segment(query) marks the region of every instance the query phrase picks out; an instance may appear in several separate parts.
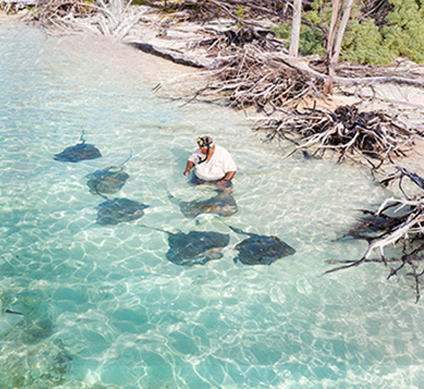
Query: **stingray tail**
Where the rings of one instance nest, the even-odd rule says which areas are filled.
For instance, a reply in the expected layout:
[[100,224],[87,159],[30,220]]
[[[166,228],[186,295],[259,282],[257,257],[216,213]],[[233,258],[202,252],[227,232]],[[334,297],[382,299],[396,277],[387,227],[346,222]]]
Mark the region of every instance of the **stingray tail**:
[[[144,224],[137,224],[138,227],[144,228],[152,230],[156,230],[157,231],[162,232],[172,235],[174,234],[171,232],[160,228],[148,226]],[[179,230],[178,232],[180,232]]]
[[235,233],[240,234],[248,235],[249,234],[244,231],[238,228],[237,228],[227,225],[230,229],[234,231]]
[[133,155],[132,153],[132,149],[130,147],[130,154],[128,158],[122,163],[119,165],[122,167],[131,159]]
[[84,136],[85,132],[86,131],[82,130],[80,140],[80,141],[83,145],[85,142]]
[[131,159],[133,155],[132,156],[132,151],[130,148],[130,154],[129,156],[125,161],[118,165],[113,165],[107,166],[107,169],[120,169],[120,171],[122,171],[124,167],[125,164]]
[[178,200],[170,193],[168,189],[166,189],[167,194],[169,199],[175,202],[178,202]]
[[15,311],[7,309],[5,309],[5,313],[20,315],[24,315],[22,313]]

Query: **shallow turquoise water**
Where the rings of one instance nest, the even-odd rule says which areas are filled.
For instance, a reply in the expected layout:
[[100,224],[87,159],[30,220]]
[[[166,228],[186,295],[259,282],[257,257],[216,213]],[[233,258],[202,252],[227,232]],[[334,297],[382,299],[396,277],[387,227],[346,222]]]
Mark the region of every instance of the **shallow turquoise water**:
[[[160,98],[151,91],[155,81],[149,68],[137,76],[96,55],[65,44],[57,38],[48,38],[38,31],[6,23],[0,26],[0,171],[0,289],[0,388],[246,388],[421,387],[424,376],[424,312],[422,302],[415,304],[412,286],[403,276],[385,281],[389,271],[374,263],[323,277],[327,259],[359,259],[367,247],[365,242],[332,242],[356,217],[355,209],[376,204],[388,195],[360,169],[295,158],[286,161],[278,145],[263,144],[249,129],[242,114],[197,103],[186,106]],[[231,246],[245,238],[232,232],[226,224],[256,233],[276,235],[295,248],[298,252],[269,266],[248,267],[233,261],[236,251],[227,249],[222,259],[196,267],[179,267],[164,258],[168,249],[166,233],[141,227],[145,225],[175,231],[215,231],[229,234]],[[239,167],[233,193],[240,210],[228,219],[203,214],[195,219],[185,219],[177,205],[168,199],[168,191],[177,198],[192,200],[211,196],[210,188],[191,188],[182,173],[197,136],[207,133],[230,150]],[[104,200],[88,192],[86,175],[100,168],[125,161],[132,152],[132,158],[125,166],[130,178],[118,195],[149,205],[142,220],[101,227],[96,222],[97,207]],[[54,161],[52,155],[77,142],[84,129],[86,141],[97,145],[104,158],[71,164]],[[23,315],[6,313],[9,309]]]

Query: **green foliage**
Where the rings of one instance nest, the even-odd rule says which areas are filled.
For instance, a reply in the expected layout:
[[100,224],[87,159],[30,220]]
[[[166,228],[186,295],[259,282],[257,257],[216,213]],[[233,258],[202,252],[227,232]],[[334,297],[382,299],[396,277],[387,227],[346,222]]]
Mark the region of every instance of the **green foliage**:
[[[322,31],[318,28],[315,28],[302,24],[301,27],[299,39],[299,52],[303,55],[315,54],[320,55],[325,55],[325,50],[323,42],[325,38]],[[328,25],[331,17],[331,4],[326,4],[321,0],[317,0],[312,5],[312,10],[301,15],[306,19],[312,23],[317,25],[319,24]],[[288,40],[286,46],[288,49],[291,32],[291,27],[289,23],[280,23],[271,30],[278,38]]]
[[[325,51],[322,42],[322,36],[320,36],[318,32],[309,27],[302,25],[299,38],[299,50],[302,55],[307,55],[313,53],[313,54],[324,55]],[[270,30],[275,34],[277,38],[287,40],[285,45],[288,49],[290,38],[291,30],[291,26],[287,23],[279,24],[275,27]]]
[[[372,18],[372,14],[365,18],[361,11],[361,0],[357,0],[351,10],[350,19],[345,32],[342,44],[340,60],[351,61],[364,64],[383,65],[390,63],[398,56],[403,56],[419,63],[424,63],[424,0],[386,0],[392,7],[382,27],[377,27]],[[299,50],[302,55],[316,54],[321,55],[325,54],[326,37],[320,28],[313,28],[302,24],[300,35]],[[310,6],[310,10],[302,14],[303,18],[315,25],[320,25],[328,28],[330,23],[332,6],[330,0],[315,0]],[[276,25],[272,30],[278,38],[287,40],[286,46],[289,46],[291,27],[288,23]]]
[[138,6],[142,5],[146,5],[153,6],[155,5],[155,1],[153,0],[132,0],[131,3],[133,5],[138,5]]
[[315,54],[322,56],[326,53],[323,45],[323,37],[318,30],[315,30],[310,27],[305,26],[301,26],[301,30],[299,40],[299,50],[302,55]]
[[137,6],[144,5],[148,5],[150,4],[149,1],[145,0],[132,0],[131,3],[133,5],[139,5]]
[[244,9],[242,4],[237,4],[237,8],[236,15],[239,19],[244,19],[246,15],[245,14],[245,9]]
[[389,0],[394,8],[387,16],[388,25],[382,28],[382,32],[384,39],[384,44],[389,47],[399,55],[407,57],[419,63],[424,63],[424,2],[420,2],[413,0]]
[[289,24],[287,23],[278,23],[276,26],[271,28],[270,31],[275,34],[275,36],[279,39],[288,39],[290,38],[291,28]]
[[372,20],[366,20],[362,22],[353,21],[349,24],[345,33],[345,39],[342,45],[341,56],[341,60],[351,61],[363,64],[385,65],[391,63],[396,56],[396,52],[383,44],[383,38],[378,28],[373,22]]
[[[245,9],[244,9],[242,4],[237,4],[237,8],[236,15],[239,20],[244,19],[246,16]],[[239,23],[236,23],[236,26],[239,28],[243,27],[243,25]]]

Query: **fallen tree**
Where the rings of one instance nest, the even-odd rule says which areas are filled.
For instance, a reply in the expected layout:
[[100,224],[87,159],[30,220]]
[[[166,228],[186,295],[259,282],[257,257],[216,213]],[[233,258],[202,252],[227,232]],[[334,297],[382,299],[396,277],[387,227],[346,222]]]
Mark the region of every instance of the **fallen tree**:
[[270,58],[258,44],[252,43],[243,45],[237,52],[223,51],[222,56],[229,57],[232,53],[232,61],[210,72],[207,84],[197,92],[196,97],[208,98],[212,100],[224,96],[230,102],[231,106],[243,109],[253,106],[258,107],[269,115],[276,111],[280,111],[285,106],[290,107],[306,98],[312,98],[319,92],[321,80],[313,82],[309,76],[300,70],[286,66],[278,57]]
[[[413,278],[415,286],[416,302],[420,299],[420,284],[424,271],[419,269],[419,265],[424,259],[424,207],[424,180],[416,174],[402,168],[398,167],[396,172],[381,182],[384,186],[398,179],[400,187],[403,178],[407,177],[420,188],[420,192],[414,196],[408,195],[404,199],[390,198],[385,200],[376,212],[365,210],[361,211],[367,216],[359,220],[360,224],[352,227],[344,237],[348,236],[353,238],[366,240],[369,244],[362,258],[356,261],[332,260],[326,262],[333,264],[338,263],[342,265],[325,272],[326,274],[345,269],[355,267],[367,262],[381,262],[386,266],[390,263],[401,262],[397,268],[390,268],[388,279],[397,274],[405,267],[410,268],[406,275]],[[402,248],[400,257],[386,258],[384,250],[387,246],[400,244]],[[370,258],[372,254],[378,248],[380,258]]]
[[314,156],[323,156],[327,150],[337,151],[339,163],[347,156],[352,155],[359,156],[372,166],[372,170],[376,170],[387,160],[393,163],[394,158],[404,156],[417,139],[423,139],[424,133],[410,127],[396,115],[392,115],[384,111],[361,111],[355,106],[340,106],[335,110],[322,111],[317,109],[307,109],[300,111],[293,110],[293,114],[283,119],[264,118],[259,121],[256,130],[265,130],[269,132],[268,137],[269,141],[275,138],[290,140],[297,145],[288,156],[292,155],[297,151],[307,151]]

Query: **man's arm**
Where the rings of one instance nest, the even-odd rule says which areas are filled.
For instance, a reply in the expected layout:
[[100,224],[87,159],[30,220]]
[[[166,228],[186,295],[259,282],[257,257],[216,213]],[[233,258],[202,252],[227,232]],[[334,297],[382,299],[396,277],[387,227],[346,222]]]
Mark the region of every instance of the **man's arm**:
[[237,171],[229,171],[231,172],[227,172],[225,176],[224,176],[222,180],[229,181],[235,176],[236,172]]
[[217,182],[218,186],[223,186],[235,176],[236,172],[237,171],[229,171],[231,172],[227,172],[223,178]]
[[186,170],[185,168],[184,175],[187,176],[188,176],[191,170],[194,165],[194,163],[192,161],[188,160],[186,166]]

